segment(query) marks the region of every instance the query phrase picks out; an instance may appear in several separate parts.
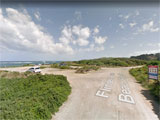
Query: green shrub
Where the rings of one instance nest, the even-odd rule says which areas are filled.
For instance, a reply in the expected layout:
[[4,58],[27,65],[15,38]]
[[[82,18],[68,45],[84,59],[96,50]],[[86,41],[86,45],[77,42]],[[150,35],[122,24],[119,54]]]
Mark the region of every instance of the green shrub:
[[[71,88],[67,80],[67,78],[61,75],[48,75],[34,74],[36,75],[31,75],[26,78],[11,78],[13,79],[1,78],[0,81],[0,109],[1,113],[0,115],[0,119],[11,119],[32,120],[44,119],[43,120],[51,119],[51,115],[58,111],[59,107],[63,104],[64,101],[66,101],[68,96],[71,92]],[[31,73],[26,73],[29,74]]]
[[76,71],[76,73],[87,73],[88,71],[95,70],[95,71],[101,68],[97,66],[91,66],[87,65],[89,66],[83,66],[82,68],[78,68]]
[[[133,68],[129,71],[131,75],[133,75],[136,79],[136,80],[142,84],[142,86],[150,90],[153,95],[157,98],[160,98],[160,93],[159,95],[160,87],[159,83],[160,81],[155,80],[149,80],[152,82],[148,82],[148,67],[147,65],[158,65],[156,64],[160,62],[155,61],[151,61],[153,62],[150,62],[145,66],[140,68]],[[160,68],[159,70],[159,75],[160,73]],[[159,76],[159,80],[160,80],[160,74]]]
[[160,65],[160,61],[150,61],[146,64],[149,65]]
[[61,65],[57,63],[55,64],[51,64],[50,67],[53,68],[66,69],[72,69],[68,64],[66,65]]
[[68,65],[64,66],[61,66],[58,68],[63,69],[71,69],[70,66],[66,66]]
[[35,66],[32,64],[24,64],[23,66],[25,67],[26,66]]
[[31,75],[33,75],[35,74],[29,71],[21,73],[17,72],[1,71],[0,72],[0,78],[10,78],[8,79],[15,78],[25,78]]
[[44,69],[48,67],[45,66],[40,66],[40,69]]
[[50,67],[53,68],[58,68],[59,66],[59,64],[55,63],[57,64],[51,64]]

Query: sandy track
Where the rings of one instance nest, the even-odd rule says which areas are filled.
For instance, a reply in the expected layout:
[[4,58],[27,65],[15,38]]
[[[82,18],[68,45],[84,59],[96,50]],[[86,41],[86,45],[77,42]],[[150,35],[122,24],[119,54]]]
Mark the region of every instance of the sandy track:
[[[61,74],[66,75],[72,87],[72,93],[69,97],[69,99],[60,109],[60,111],[53,116],[52,120],[158,120],[158,118],[156,114],[152,110],[152,106],[150,102],[146,100],[142,94],[141,93],[142,88],[128,72],[128,68],[109,68],[101,70],[95,72],[91,72],[87,74],[76,74],[75,75],[73,71],[53,72],[56,74]],[[127,83],[129,88],[131,92],[130,96],[133,98],[135,103],[133,104],[125,102],[119,100],[119,94],[121,94],[123,84],[121,79],[122,79]],[[97,96],[96,95],[97,91],[105,85],[109,79],[112,79],[112,84],[108,84],[109,87],[110,85],[111,91],[109,92],[105,92],[105,95],[109,97],[108,98]]]
[[15,71],[20,72],[24,72],[28,70],[28,69],[32,67],[13,67],[11,68],[0,68],[0,70]]
[[[153,110],[153,107],[150,101],[146,99],[142,93],[143,88],[138,84],[134,78],[128,73],[129,68],[108,68],[102,69],[98,71],[93,71],[89,73],[85,74],[77,74],[72,70],[60,70],[56,69],[46,68],[47,69],[42,69],[42,73],[45,74],[45,73],[52,74],[62,74],[66,76],[72,87],[72,92],[68,99],[60,108],[59,112],[57,112],[54,116],[53,114],[52,120],[158,120],[158,117]],[[127,95],[129,95],[129,97],[124,98],[126,97],[123,97]],[[16,71],[15,67],[13,71]],[[20,70],[22,69],[18,69],[16,70]],[[121,95],[121,97],[118,96]],[[11,69],[6,69],[9,70]],[[104,93],[103,95],[101,94]],[[23,69],[24,70],[24,66]]]

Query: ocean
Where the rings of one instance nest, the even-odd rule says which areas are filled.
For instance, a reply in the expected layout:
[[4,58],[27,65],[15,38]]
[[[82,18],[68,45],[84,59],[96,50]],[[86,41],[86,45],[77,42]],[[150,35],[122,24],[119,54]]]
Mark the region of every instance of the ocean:
[[0,61],[0,67],[9,67],[18,66],[22,66],[28,64],[38,65],[41,64],[50,64],[55,63],[59,63],[62,61]]

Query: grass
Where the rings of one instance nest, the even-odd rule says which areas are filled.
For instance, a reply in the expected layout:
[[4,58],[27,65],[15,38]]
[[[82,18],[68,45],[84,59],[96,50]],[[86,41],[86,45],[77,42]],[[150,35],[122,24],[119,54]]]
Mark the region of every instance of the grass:
[[87,65],[85,66],[81,67],[83,68],[78,68],[76,71],[76,73],[86,73],[92,70],[98,71],[97,70],[101,68],[98,66],[90,66],[92,65],[88,66]]
[[41,69],[49,68],[51,66],[49,65],[41,65],[40,68]]
[[48,67],[45,66],[40,66],[40,69],[44,69]]
[[[140,68],[133,68],[129,71],[131,75],[133,75],[139,83],[141,83],[143,87],[144,87],[150,90],[152,94],[153,95],[154,95],[156,99],[159,99],[160,97],[160,83],[159,83],[160,81],[159,81],[155,80],[149,80],[149,83],[148,80],[148,69],[147,65],[156,65],[152,63],[156,63],[156,62],[151,62],[149,63],[145,66]],[[160,68],[159,70],[159,80],[160,80]],[[160,66],[159,62],[157,62],[159,64],[159,68]]]
[[18,76],[21,74],[17,72],[8,72],[6,71],[3,73],[8,75],[2,75],[3,72],[1,70],[0,87],[0,114],[0,119],[3,120],[3,119],[8,120],[14,119],[29,120],[46,120],[51,119],[51,115],[58,111],[60,106],[64,103],[63,102],[67,100],[68,96],[71,92],[71,88],[67,80],[67,78],[61,75],[51,75],[45,74],[47,75],[35,74],[31,75],[31,73],[24,73],[20,78],[14,77],[13,78],[13,74]]

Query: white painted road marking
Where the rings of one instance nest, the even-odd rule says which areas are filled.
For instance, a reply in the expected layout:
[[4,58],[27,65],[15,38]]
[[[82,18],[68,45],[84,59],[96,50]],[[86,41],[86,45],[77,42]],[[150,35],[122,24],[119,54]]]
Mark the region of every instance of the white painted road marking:
[[96,94],[96,96],[98,96],[108,98],[108,96],[104,95],[106,93],[104,91],[98,90]]
[[133,96],[123,94],[119,94],[119,101],[130,103],[134,104],[135,103],[133,98],[131,97]]
[[111,73],[109,78],[106,83],[107,84],[103,84],[105,85],[101,88],[100,87],[96,94],[96,96],[105,97],[103,98],[108,98],[108,95],[107,97],[106,92],[111,92],[111,88],[113,83],[113,79],[114,73]]
[[120,101],[128,103],[135,104],[135,102],[132,96],[131,97],[131,92],[126,81],[124,80],[124,76],[121,74],[119,74],[119,78],[121,81],[121,92],[123,93],[119,94],[118,99]]

